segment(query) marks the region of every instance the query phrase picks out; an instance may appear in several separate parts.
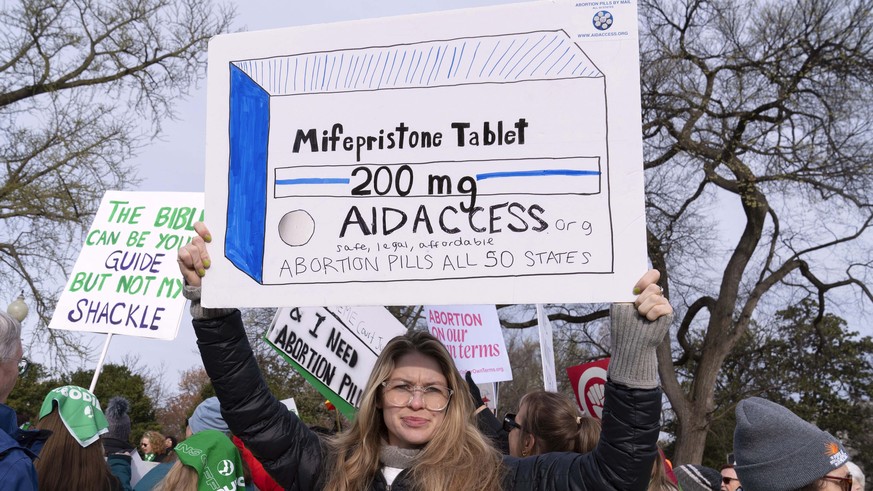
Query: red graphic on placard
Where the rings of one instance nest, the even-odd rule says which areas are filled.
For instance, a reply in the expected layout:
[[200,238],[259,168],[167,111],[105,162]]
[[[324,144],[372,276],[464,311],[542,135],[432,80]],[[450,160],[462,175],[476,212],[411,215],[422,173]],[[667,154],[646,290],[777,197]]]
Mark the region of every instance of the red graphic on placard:
[[596,418],[601,420],[604,400],[604,394],[609,358],[599,360],[567,368],[566,370],[575,394],[578,405],[586,415]]

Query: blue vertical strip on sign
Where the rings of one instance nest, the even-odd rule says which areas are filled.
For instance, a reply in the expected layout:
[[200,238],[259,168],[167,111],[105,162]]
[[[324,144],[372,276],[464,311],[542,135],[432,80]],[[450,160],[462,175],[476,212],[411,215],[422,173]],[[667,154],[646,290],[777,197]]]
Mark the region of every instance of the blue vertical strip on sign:
[[229,162],[227,220],[227,230],[225,244],[225,254],[232,263],[257,281],[262,282],[264,247],[263,241],[252,245],[252,238],[265,236],[265,223],[267,192],[267,153],[269,130],[269,95],[236,66],[230,64],[229,143]]

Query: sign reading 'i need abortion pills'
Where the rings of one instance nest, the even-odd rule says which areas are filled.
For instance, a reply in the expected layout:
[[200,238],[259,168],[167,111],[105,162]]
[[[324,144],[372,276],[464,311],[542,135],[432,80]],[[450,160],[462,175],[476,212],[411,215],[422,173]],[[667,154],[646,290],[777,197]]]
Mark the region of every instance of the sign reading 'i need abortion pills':
[[636,3],[628,1],[602,6],[560,0],[219,36],[210,45],[206,199],[214,263],[203,284],[205,306],[357,305],[569,302],[630,300],[630,286],[645,269],[645,244]]

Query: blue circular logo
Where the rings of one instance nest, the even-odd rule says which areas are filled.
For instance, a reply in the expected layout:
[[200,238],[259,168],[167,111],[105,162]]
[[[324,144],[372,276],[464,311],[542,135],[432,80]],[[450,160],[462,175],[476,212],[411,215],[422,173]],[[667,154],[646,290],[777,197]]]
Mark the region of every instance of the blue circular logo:
[[592,20],[594,27],[599,30],[604,31],[609,29],[613,24],[614,19],[612,14],[607,11],[598,11],[594,16]]

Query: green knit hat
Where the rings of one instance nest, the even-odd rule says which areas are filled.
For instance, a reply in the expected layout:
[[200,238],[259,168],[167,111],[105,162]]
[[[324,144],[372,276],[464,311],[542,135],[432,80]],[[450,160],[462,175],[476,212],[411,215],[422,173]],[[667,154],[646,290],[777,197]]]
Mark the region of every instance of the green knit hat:
[[222,432],[215,430],[202,430],[176,445],[175,450],[180,461],[185,465],[193,468],[198,474],[198,491],[211,491],[241,489],[245,488],[245,483],[241,458],[239,452],[230,439]]
[[39,413],[39,420],[49,414],[57,407],[60,417],[68,431],[82,447],[86,447],[98,440],[101,434],[108,432],[108,422],[97,399],[90,391],[78,386],[63,386],[51,390],[45,398]]

